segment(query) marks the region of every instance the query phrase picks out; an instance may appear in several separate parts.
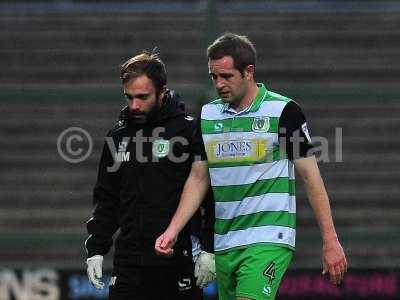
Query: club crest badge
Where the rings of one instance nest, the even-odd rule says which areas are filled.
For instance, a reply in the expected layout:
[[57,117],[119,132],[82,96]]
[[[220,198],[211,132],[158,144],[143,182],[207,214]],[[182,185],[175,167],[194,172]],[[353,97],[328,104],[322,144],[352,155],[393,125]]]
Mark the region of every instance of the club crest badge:
[[252,128],[253,131],[256,132],[266,132],[269,130],[270,126],[270,121],[269,117],[255,117],[253,121]]
[[152,152],[155,157],[161,158],[167,156],[169,152],[170,144],[168,140],[158,139],[160,140],[155,140],[153,143]]

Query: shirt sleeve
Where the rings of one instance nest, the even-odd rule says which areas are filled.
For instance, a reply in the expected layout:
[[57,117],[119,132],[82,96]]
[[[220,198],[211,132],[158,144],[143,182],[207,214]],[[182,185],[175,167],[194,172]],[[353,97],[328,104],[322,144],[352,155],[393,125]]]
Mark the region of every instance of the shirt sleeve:
[[279,122],[279,135],[280,147],[285,150],[288,158],[293,161],[294,160],[300,158],[308,157],[313,155],[313,146],[310,135],[308,130],[307,123],[306,119],[299,105],[295,102],[289,102],[285,107],[281,115]]
[[194,134],[192,142],[192,152],[191,150],[194,160],[195,161],[203,161],[207,160],[207,157],[205,149],[204,142],[202,137],[201,126],[201,119],[200,115],[199,115],[196,122],[196,127],[194,131]]
[[113,243],[113,235],[119,227],[119,172],[109,172],[107,168],[113,165],[114,161],[107,143],[105,143],[103,149],[100,161],[98,173],[98,178],[93,193],[93,198],[94,208],[93,215],[87,223],[87,229],[89,236],[85,243],[86,250],[89,258],[95,255],[105,255],[110,249]]
[[215,212],[215,203],[212,188],[210,187],[201,205],[202,215],[202,231],[201,240],[203,248],[202,249],[208,252],[214,253],[214,234]]

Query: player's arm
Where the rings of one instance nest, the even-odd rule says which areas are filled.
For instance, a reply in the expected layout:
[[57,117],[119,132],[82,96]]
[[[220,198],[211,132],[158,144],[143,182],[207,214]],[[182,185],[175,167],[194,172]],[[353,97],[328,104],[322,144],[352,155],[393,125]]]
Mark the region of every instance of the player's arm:
[[302,179],[305,185],[309,201],[312,208],[321,232],[323,243],[323,274],[330,273],[331,283],[340,284],[347,269],[347,260],[343,249],[338,239],[333,222],[328,196],[314,156],[298,159],[294,161],[295,168]]
[[202,217],[201,238],[201,242],[203,246],[203,250],[210,252],[214,252],[214,234],[215,212],[215,201],[213,195],[212,188],[210,187],[203,201],[201,206],[202,210]]
[[332,282],[337,284],[343,279],[343,275],[347,268],[347,261],[343,250],[338,240],[334,226],[328,197],[319,169],[312,151],[313,147],[310,135],[308,131],[306,119],[299,106],[295,102],[291,102],[286,105],[280,119],[280,136],[285,142],[285,149],[289,159],[293,162],[298,173],[303,180],[307,191],[309,201],[311,205],[321,231],[323,242],[323,251],[322,255],[323,265],[323,274],[329,272],[330,276]]
[[299,106],[294,102],[289,102],[285,108],[280,119],[280,129],[284,129],[279,137],[285,140],[286,150],[289,159],[293,162],[298,173],[303,180],[307,191],[309,201],[311,205],[321,231],[323,242],[323,251],[322,255],[323,263],[323,274],[329,272],[332,283],[338,284],[343,278],[344,273],[347,268],[347,262],[342,248],[337,237],[332,218],[328,196],[315,159],[312,149],[313,147],[310,135],[308,131],[306,119]]
[[173,250],[172,248],[175,243],[180,232],[199,208],[203,199],[207,193],[210,183],[208,168],[206,161],[195,161],[192,165],[190,174],[185,183],[178,207],[166,231],[156,240],[155,249],[158,254],[165,255],[173,255]]
[[112,155],[107,143],[105,143],[103,149],[99,165],[97,181],[93,191],[93,199],[94,207],[93,214],[87,223],[87,229],[89,236],[85,244],[88,256],[89,257],[96,255],[105,255],[111,247],[113,242],[112,237],[118,228],[119,192],[119,172],[109,172],[108,167],[113,165],[114,161],[113,160]]
[[89,236],[85,242],[85,246],[87,253],[87,272],[91,283],[97,288],[103,288],[105,284],[101,281],[102,273],[102,267],[103,257],[109,250],[113,243],[112,237],[118,228],[119,193],[118,188],[119,175],[118,172],[108,172],[107,167],[113,165],[113,159],[109,148],[105,142],[99,166],[97,182],[93,192],[93,201],[95,205],[93,215],[87,223],[87,229]]

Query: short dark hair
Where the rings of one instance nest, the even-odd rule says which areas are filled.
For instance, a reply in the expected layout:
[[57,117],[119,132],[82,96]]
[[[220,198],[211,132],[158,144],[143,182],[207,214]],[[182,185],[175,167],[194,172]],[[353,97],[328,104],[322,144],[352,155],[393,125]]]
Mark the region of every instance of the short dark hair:
[[256,50],[254,46],[250,40],[245,36],[240,35],[233,33],[225,33],[225,34],[216,39],[207,49],[207,53],[208,59],[216,60],[221,58],[225,56],[232,56],[234,63],[234,67],[240,71],[243,74],[244,69],[249,65],[255,65],[256,61]]
[[123,84],[127,83],[132,79],[136,78],[142,75],[145,75],[151,79],[156,89],[158,94],[166,84],[167,80],[165,65],[159,56],[159,53],[154,50],[152,52],[148,51],[144,51],[128,60],[121,65],[120,73],[120,77]]

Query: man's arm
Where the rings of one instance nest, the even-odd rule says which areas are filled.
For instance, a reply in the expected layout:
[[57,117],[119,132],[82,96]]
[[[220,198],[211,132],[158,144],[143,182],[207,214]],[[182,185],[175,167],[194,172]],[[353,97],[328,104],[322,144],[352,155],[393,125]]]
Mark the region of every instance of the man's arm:
[[214,252],[214,234],[215,212],[215,200],[214,200],[212,188],[210,187],[202,203],[201,207],[202,213],[202,217],[201,238],[201,242],[204,247],[203,250],[210,252]]
[[347,268],[347,262],[345,254],[336,234],[331,212],[328,196],[323,183],[317,163],[314,156],[297,159],[293,161],[297,172],[304,181],[310,204],[313,210],[321,232],[323,243],[323,251],[322,255],[323,265],[323,275],[329,271],[331,282],[338,285],[342,280]]
[[105,255],[111,247],[113,243],[112,237],[118,228],[119,192],[118,188],[119,184],[119,176],[118,172],[108,172],[107,167],[113,165],[113,159],[110,150],[105,142],[103,149],[99,165],[97,181],[93,191],[93,202],[95,206],[93,211],[93,215],[87,223],[87,229],[89,236],[86,241],[85,245],[88,257],[89,258],[95,255]]
[[112,237],[118,228],[118,221],[119,199],[118,185],[119,178],[117,172],[112,173],[107,171],[107,167],[113,164],[113,159],[106,142],[100,160],[97,182],[93,194],[93,201],[95,205],[92,218],[87,223],[87,229],[89,236],[85,242],[85,246],[87,253],[87,272],[90,282],[98,289],[102,289],[105,284],[101,281],[102,275],[102,269],[103,257],[109,250],[113,243]]
[[199,208],[203,199],[207,192],[210,184],[208,169],[206,161],[195,161],[192,165],[190,174],[185,184],[178,207],[166,231],[161,236],[157,238],[155,245],[155,249],[158,254],[165,255],[173,255],[173,250],[172,248],[177,240],[177,236],[190,219]]

